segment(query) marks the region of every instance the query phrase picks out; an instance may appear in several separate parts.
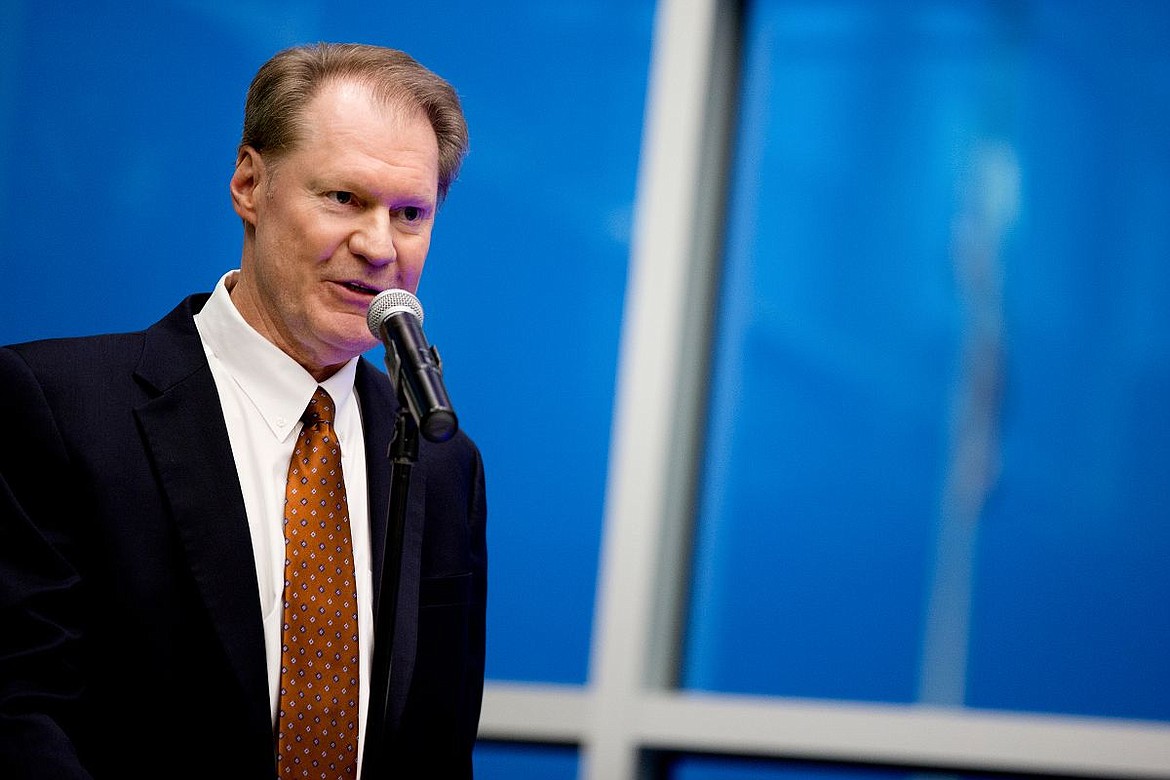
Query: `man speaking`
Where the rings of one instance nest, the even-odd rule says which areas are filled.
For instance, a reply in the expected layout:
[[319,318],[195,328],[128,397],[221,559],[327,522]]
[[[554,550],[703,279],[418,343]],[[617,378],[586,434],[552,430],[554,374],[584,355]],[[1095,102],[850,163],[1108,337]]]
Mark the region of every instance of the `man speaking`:
[[[366,323],[370,303],[386,289],[416,291],[437,212],[467,150],[466,123],[451,85],[400,51],[365,45],[322,44],[283,50],[262,67],[251,84],[230,194],[245,231],[239,268],[223,275],[212,293],[190,296],[162,320],[142,332],[28,343],[0,349],[0,397],[6,440],[0,448],[0,777],[86,778],[469,777],[483,685],[486,564],[484,470],[476,446],[462,433],[419,445],[398,547],[394,636],[379,635],[375,609],[388,539],[391,470],[387,459],[400,399],[392,380],[359,356],[380,343]],[[375,664],[379,644],[394,656]]]

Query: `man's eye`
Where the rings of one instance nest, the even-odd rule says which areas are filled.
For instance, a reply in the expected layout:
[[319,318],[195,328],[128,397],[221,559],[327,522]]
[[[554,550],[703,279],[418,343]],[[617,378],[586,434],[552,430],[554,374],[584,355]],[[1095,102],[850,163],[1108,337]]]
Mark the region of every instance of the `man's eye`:
[[422,219],[423,211],[420,207],[407,206],[402,209],[401,213],[403,218],[408,222],[416,222]]
[[354,198],[352,193],[344,191],[336,191],[329,194],[331,198],[341,205],[347,205],[353,202]]

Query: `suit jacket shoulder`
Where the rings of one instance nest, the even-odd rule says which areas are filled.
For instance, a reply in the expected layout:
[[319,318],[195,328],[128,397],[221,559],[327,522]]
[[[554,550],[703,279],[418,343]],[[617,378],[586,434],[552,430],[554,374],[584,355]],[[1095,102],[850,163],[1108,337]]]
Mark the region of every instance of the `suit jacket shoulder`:
[[[171,768],[171,776],[216,776],[265,776],[274,771],[259,599],[242,500],[215,387],[192,318],[207,296],[189,298],[159,322],[142,332],[33,342],[0,349],[0,402],[23,409],[13,428],[26,446],[0,453],[0,600],[0,744],[0,767],[15,776],[125,776],[128,762]],[[124,735],[136,734],[137,755],[127,751]],[[217,748],[203,751],[190,749],[199,741]],[[228,746],[239,758],[227,764]],[[176,767],[176,755],[190,758]]]

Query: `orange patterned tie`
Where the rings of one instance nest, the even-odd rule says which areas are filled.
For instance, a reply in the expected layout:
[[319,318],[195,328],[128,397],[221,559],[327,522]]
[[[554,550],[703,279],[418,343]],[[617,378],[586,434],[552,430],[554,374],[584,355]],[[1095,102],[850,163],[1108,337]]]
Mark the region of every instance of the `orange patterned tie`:
[[358,636],[356,582],[340,448],[333,427],[333,401],[325,390],[319,387],[303,415],[304,426],[294,449],[287,482],[284,519],[285,545],[282,646],[278,727],[278,766],[280,778],[356,778],[358,735]]

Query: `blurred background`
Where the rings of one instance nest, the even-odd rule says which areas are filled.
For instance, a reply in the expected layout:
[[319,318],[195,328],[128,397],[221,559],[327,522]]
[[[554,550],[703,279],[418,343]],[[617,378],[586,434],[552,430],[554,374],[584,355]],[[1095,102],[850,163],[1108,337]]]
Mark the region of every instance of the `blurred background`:
[[320,40],[373,42],[404,49],[457,86],[471,127],[471,153],[440,214],[419,295],[462,425],[485,453],[491,560],[486,698],[477,778],[848,779],[1000,774],[1170,778],[1170,4],[1156,0],[516,0],[399,4],[308,0],[0,0],[0,268],[8,291],[0,308],[0,342],[143,328],[238,264],[241,229],[227,197],[246,88],[257,67],[283,46]]

